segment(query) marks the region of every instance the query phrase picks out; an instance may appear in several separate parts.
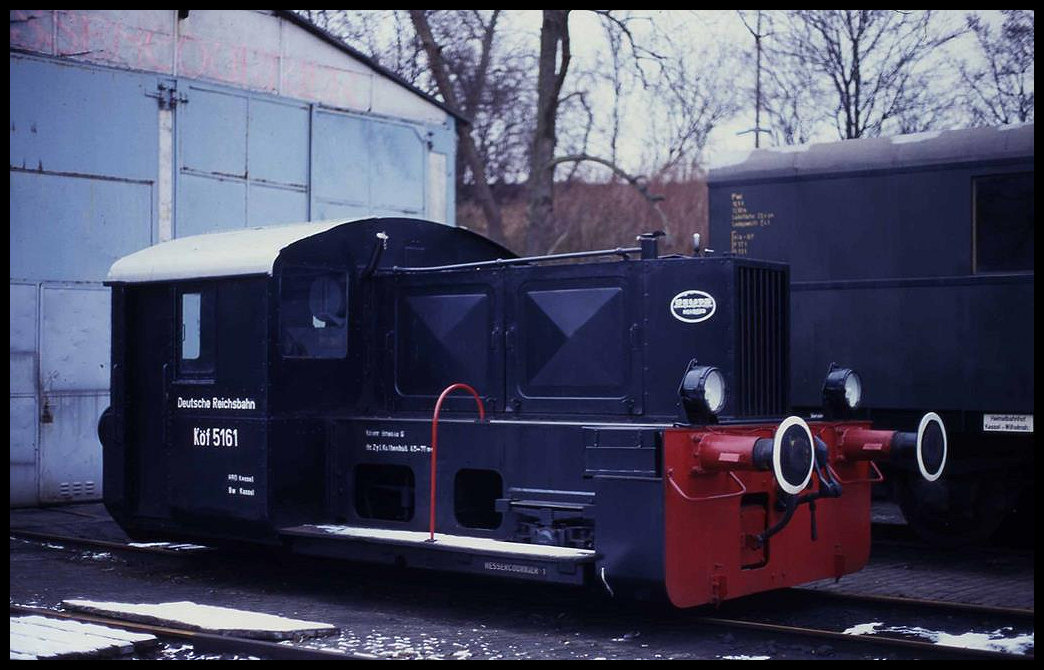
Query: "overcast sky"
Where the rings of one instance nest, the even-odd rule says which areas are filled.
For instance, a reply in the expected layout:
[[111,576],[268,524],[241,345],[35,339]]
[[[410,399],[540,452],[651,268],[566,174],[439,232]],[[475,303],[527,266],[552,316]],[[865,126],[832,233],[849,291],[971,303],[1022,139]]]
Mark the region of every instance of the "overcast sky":
[[[669,34],[677,47],[690,49],[696,71],[705,66],[706,53],[721,46],[753,53],[754,41],[735,10],[655,10],[644,12],[633,10],[634,17],[649,17],[662,27],[669,27]],[[603,24],[594,13],[578,10],[570,14],[570,29],[573,64],[570,69],[570,77],[575,77],[580,71],[594,68],[606,62],[608,52]],[[648,124],[655,101],[636,92],[625,103],[625,123],[621,140],[621,159],[629,169],[639,170],[651,141]],[[717,154],[750,149],[754,146],[754,133],[738,134],[754,127],[754,104],[753,99],[741,115],[717,127],[710,136],[704,161],[714,161]],[[542,17],[539,9],[512,12],[515,23],[506,39],[524,40],[535,52]],[[595,121],[604,125],[611,105],[611,89],[602,88],[594,93],[594,110],[603,116]],[[630,25],[639,43],[657,49],[657,43],[651,37],[650,23],[636,18]],[[745,70],[724,74],[725,85],[752,87],[754,78],[753,67]],[[973,38],[965,38],[952,43],[949,48],[954,55],[972,55],[976,49]],[[962,23],[966,10],[952,10],[944,13],[952,25]],[[825,127],[815,141],[837,141],[837,135],[832,127]],[[1000,24],[999,11],[989,9],[987,18]],[[763,134],[761,146],[772,146],[772,140]],[[606,145],[592,144],[593,154]]]

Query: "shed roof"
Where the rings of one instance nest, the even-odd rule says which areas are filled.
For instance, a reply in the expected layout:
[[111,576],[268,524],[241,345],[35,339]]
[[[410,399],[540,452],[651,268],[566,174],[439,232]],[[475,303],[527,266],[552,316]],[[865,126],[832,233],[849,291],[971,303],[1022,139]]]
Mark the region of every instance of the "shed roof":
[[354,58],[361,61],[382,75],[425,99],[462,122],[470,125],[471,121],[457,110],[406,81],[398,75],[363,53],[353,48],[331,33],[309,21],[302,16],[290,10],[274,10],[277,15],[293,23],[348,54]]

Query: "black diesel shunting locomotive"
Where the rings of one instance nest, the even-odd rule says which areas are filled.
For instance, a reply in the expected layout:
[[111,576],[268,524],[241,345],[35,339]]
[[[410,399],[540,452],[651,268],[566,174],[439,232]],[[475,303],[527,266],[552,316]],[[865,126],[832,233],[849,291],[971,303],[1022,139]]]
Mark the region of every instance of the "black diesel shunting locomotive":
[[791,270],[792,402],[805,417],[821,403],[813,383],[837,359],[859,371],[869,390],[864,401],[865,417],[897,429],[913,429],[926,409],[940,413],[949,430],[951,458],[946,477],[931,483],[895,468],[887,475],[909,524],[927,540],[947,546],[996,539],[1032,543],[1034,496],[1034,125],[1026,124],[757,150],[741,161],[709,171],[710,233],[717,251],[788,263]]
[[177,239],[128,256],[113,265],[112,405],[98,428],[104,447],[106,506],[132,537],[264,543],[310,554],[577,584],[600,584],[614,593],[663,594],[682,607],[856,571],[868,560],[870,483],[880,477],[874,459],[907,461],[934,480],[946,461],[946,433],[939,417],[927,413],[915,432],[895,433],[844,417],[860,393],[855,374],[840,368],[819,383],[828,416],[816,423],[789,416],[789,286],[787,266],[744,259],[657,255],[657,235],[642,235],[636,248],[522,259],[470,231],[411,219],[373,219],[255,229]]

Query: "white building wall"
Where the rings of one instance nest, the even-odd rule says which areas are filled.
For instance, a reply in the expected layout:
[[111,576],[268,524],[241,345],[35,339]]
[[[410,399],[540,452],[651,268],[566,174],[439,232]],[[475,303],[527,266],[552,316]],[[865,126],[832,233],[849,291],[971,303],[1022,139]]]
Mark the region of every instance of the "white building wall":
[[226,84],[250,90],[316,102],[333,108],[372,113],[435,124],[449,123],[449,114],[428,100],[270,10],[191,10],[187,17],[179,20],[177,10],[11,10],[10,47],[63,58]]
[[96,499],[100,496],[101,451],[95,432],[98,416],[108,403],[109,296],[102,282],[110,264],[119,257],[158,242],[195,233],[332,217],[417,216],[454,225],[455,118],[435,103],[273,10],[193,10],[180,20],[177,10],[10,10],[10,243],[11,337],[10,440],[11,505],[27,505]]

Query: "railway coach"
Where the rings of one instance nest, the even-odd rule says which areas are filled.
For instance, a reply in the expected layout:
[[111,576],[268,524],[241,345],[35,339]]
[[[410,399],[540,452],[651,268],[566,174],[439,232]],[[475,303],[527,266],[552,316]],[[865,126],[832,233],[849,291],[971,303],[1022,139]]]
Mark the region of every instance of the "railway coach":
[[640,235],[634,247],[521,259],[474,232],[418,220],[393,218],[301,224],[178,238],[125,257],[112,265],[112,403],[98,426],[104,449],[106,507],[132,538],[265,544],[304,554],[604,588],[617,595],[666,599],[683,608],[860,570],[870,551],[870,486],[881,477],[876,462],[902,462],[936,480],[946,464],[947,437],[941,418],[929,411],[911,431],[898,432],[848,418],[861,393],[857,372],[836,364],[817,384],[824,397],[823,418],[812,422],[789,413],[789,278],[787,265],[729,257],[659,255],[657,234]]
[[858,370],[868,387],[862,417],[903,430],[914,429],[926,409],[940,413],[949,428],[951,462],[946,476],[932,483],[901,467],[888,472],[891,490],[911,527],[929,542],[945,547],[994,540],[1032,544],[1034,496],[1034,128],[1032,123],[758,150],[709,171],[710,233],[719,252],[789,263],[791,270],[791,386],[794,409],[806,417],[817,411],[821,400],[813,384],[837,358]]

